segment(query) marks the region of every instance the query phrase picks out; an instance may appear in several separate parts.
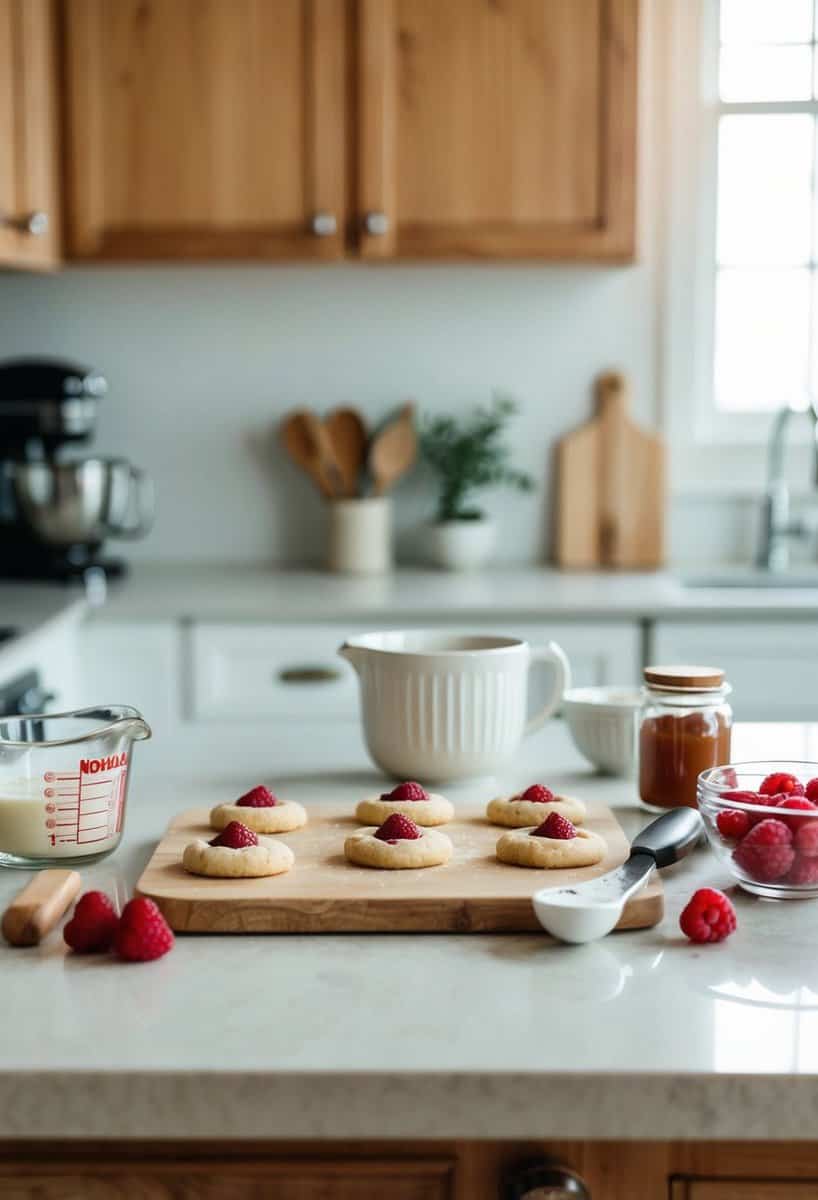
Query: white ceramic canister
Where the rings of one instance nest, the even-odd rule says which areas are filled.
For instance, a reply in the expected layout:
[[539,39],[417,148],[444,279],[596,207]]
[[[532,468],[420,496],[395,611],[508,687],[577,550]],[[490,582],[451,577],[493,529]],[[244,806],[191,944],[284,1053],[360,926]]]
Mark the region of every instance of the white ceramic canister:
[[334,572],[361,575],[375,575],[390,572],[393,564],[392,533],[392,502],[388,496],[332,500],[328,507],[329,518],[328,539],[328,568]]
[[[558,706],[566,687],[570,685],[570,668],[566,655],[555,642],[538,648],[516,638],[492,636],[460,636],[449,632],[401,631],[366,634],[348,639],[338,652],[353,665],[360,678],[362,719],[368,751],[377,765],[394,777],[418,779],[423,782],[446,781],[494,773],[512,758],[525,735],[541,727]],[[528,671],[532,662],[548,662],[556,672],[551,697],[540,711],[527,720]]]

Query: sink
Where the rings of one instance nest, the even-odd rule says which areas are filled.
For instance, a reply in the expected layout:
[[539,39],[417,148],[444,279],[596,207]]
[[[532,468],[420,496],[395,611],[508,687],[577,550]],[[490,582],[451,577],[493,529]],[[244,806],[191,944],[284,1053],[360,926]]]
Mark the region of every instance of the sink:
[[687,588],[747,588],[780,589],[795,588],[800,589],[811,588],[818,589],[818,568],[810,568],[781,572],[774,572],[752,567],[736,567],[720,569],[680,576],[680,583]]

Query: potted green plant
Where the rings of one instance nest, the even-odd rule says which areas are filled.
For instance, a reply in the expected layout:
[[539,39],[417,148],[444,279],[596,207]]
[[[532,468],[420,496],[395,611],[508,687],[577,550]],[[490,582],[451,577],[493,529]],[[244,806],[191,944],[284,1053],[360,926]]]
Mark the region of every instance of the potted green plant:
[[510,465],[511,452],[504,438],[507,426],[517,407],[509,398],[495,397],[489,408],[480,407],[462,418],[444,415],[428,416],[422,424],[420,434],[421,457],[438,478],[438,494],[436,518],[431,528],[431,553],[438,565],[455,570],[473,569],[484,565],[490,558],[496,539],[496,526],[474,502],[475,493],[490,487],[508,486],[524,491],[532,489],[531,477]]

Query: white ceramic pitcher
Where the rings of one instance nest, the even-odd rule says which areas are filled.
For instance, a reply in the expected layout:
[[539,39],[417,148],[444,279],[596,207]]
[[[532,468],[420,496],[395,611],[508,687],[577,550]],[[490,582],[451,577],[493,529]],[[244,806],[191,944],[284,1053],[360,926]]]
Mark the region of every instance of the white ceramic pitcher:
[[[564,652],[554,641],[538,648],[516,638],[491,636],[460,636],[451,632],[402,631],[371,633],[348,639],[338,652],[352,664],[360,678],[363,726],[369,753],[377,765],[392,776],[424,782],[444,781],[491,774],[509,761],[518,749],[523,736],[541,727],[558,706],[565,689],[570,686],[570,665]],[[526,721],[529,664],[542,661],[552,664],[557,675],[549,703]]]

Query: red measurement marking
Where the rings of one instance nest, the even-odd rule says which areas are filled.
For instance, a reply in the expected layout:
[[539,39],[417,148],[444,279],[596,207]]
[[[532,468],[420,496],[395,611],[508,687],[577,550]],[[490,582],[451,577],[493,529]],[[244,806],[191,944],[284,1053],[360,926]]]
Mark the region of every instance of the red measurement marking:
[[82,775],[80,775],[78,786],[77,799],[76,833],[76,840],[79,841],[80,833],[81,810],[82,806],[82,792],[83,782]]

